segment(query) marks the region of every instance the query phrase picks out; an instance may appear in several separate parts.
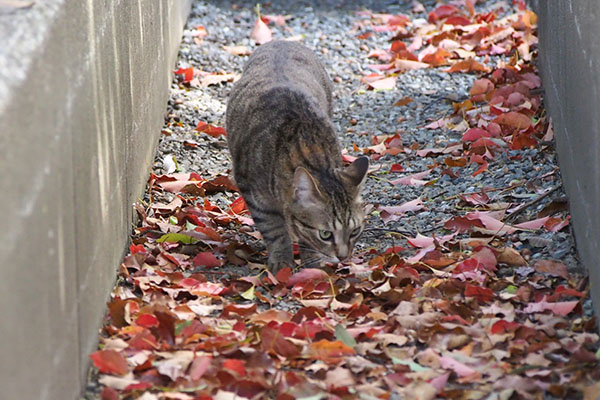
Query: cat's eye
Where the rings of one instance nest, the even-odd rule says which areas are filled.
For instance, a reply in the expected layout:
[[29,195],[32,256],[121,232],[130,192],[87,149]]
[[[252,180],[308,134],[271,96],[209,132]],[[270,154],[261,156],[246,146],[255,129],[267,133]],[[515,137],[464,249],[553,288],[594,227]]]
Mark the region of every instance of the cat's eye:
[[319,236],[321,240],[327,241],[331,239],[332,237],[333,236],[331,231],[325,230],[319,230]]
[[360,234],[362,229],[360,228],[362,227],[358,227],[351,231],[350,237],[354,237]]

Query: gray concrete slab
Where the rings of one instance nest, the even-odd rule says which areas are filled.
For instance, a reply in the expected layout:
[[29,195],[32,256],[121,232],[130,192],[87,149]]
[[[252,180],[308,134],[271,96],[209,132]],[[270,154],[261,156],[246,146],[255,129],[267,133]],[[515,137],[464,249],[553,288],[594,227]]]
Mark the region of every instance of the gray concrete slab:
[[600,4],[595,0],[570,0],[552,1],[539,0],[531,2],[539,16],[540,57],[538,63],[546,91],[545,101],[554,125],[560,166],[564,184],[569,197],[571,213],[577,248],[583,262],[589,270],[592,287],[592,296],[596,313],[600,313],[600,116],[599,108],[600,100],[600,27],[597,20],[600,16]]
[[106,302],[124,251],[132,217],[132,204],[142,192],[163,120],[170,77],[183,26],[190,6],[191,0],[151,1],[113,1],[47,0],[27,9],[0,12],[0,171],[0,188],[4,195],[5,212],[0,224],[0,291],[5,299],[0,304],[0,382],[2,397],[24,399],[77,399],[85,380],[90,352],[94,349]]

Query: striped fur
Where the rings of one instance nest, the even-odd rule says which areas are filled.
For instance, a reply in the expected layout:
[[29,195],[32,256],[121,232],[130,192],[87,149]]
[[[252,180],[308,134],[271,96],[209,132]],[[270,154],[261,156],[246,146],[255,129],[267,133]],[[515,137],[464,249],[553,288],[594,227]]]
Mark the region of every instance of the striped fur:
[[331,83],[325,70],[313,53],[302,45],[291,42],[272,42],[259,47],[249,59],[242,76],[231,92],[227,109],[226,126],[235,180],[266,243],[269,254],[269,266],[274,272],[285,266],[293,266],[292,241],[298,242],[301,250],[302,265],[317,265],[323,262],[335,262],[348,258],[362,230],[364,218],[360,190],[368,169],[368,158],[362,157],[345,168],[341,158],[341,149],[331,121],[332,107]]

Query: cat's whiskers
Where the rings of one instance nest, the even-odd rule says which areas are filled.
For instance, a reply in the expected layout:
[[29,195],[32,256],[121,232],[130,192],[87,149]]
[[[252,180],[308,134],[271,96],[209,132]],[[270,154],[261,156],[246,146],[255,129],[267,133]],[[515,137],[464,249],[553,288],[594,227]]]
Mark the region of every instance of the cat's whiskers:
[[307,245],[298,244],[298,248],[305,250],[310,253],[317,255],[317,257],[314,257],[307,260],[303,260],[299,266],[304,266],[316,262],[323,263],[323,262],[335,264],[341,262],[337,257],[333,257],[326,254],[318,250],[311,247],[305,246]]

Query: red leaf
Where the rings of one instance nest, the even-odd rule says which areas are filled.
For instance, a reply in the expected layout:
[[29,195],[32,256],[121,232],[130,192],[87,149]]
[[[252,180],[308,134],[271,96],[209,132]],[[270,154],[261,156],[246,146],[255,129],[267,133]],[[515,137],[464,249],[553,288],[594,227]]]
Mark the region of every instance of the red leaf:
[[211,136],[216,138],[222,135],[226,137],[226,132],[224,128],[220,127],[218,127],[205,123],[207,122],[200,121],[195,129],[199,132],[203,132]]
[[119,400],[120,398],[118,392],[114,389],[110,387],[104,387],[101,394],[101,400]]
[[238,188],[236,186],[228,176],[220,175],[212,179],[202,183],[202,187],[207,193],[211,193],[219,191],[238,191]]
[[157,318],[152,314],[140,314],[136,320],[136,324],[143,327],[148,328],[155,327],[159,326],[159,322]]
[[119,375],[123,375],[127,374],[128,370],[128,365],[126,360],[122,354],[114,350],[100,350],[89,355],[95,365],[101,373],[114,374]]
[[483,223],[478,219],[470,219],[463,217],[456,216],[445,222],[444,228],[452,230],[457,230],[461,233],[467,232],[471,231],[473,227],[477,227],[482,228],[484,227]]
[[400,164],[396,163],[393,163],[391,167],[390,172],[400,172],[404,171],[404,169]]
[[477,286],[470,284],[466,284],[465,291],[465,297],[472,297],[476,298],[479,302],[488,302],[494,299],[494,292],[490,289],[485,287]]
[[477,251],[472,254],[471,257],[477,260],[486,270],[491,271],[496,271],[497,259],[495,253],[488,247],[482,246],[477,249]]
[[479,128],[469,128],[463,135],[461,140],[465,142],[474,141],[483,137],[491,137],[492,135],[487,130]]
[[[552,297],[557,296],[555,297],[570,296],[578,297],[582,298],[585,297],[585,293],[583,292],[578,291],[574,289],[566,287],[563,285],[559,285],[556,289],[555,294],[551,296]],[[548,298],[550,301],[550,297]]]
[[237,214],[237,215],[246,213],[246,211],[248,211],[247,205],[242,197],[239,197],[239,198],[232,202],[230,206],[230,210],[235,214]]
[[136,244],[131,244],[130,247],[130,253],[133,254],[141,253],[143,254],[146,252],[144,247],[142,244],[134,245]]
[[199,252],[194,258],[192,262],[194,266],[216,267],[221,266],[221,261],[211,252]]
[[300,349],[292,342],[288,340],[282,335],[278,329],[273,329],[266,325],[261,331],[261,341],[260,345],[262,350],[272,354],[274,354],[288,358],[293,358],[300,354]]
[[444,21],[444,24],[453,25],[463,26],[470,25],[472,22],[468,19],[462,16],[451,16]]
[[180,68],[174,72],[178,75],[182,74],[184,77],[183,83],[184,82],[190,82],[193,78],[194,71],[192,67],[188,68]]
[[491,333],[494,334],[500,334],[511,331],[515,331],[517,328],[521,326],[521,324],[514,322],[503,320],[499,320],[494,323],[491,328]]
[[292,271],[290,267],[284,267],[276,273],[275,277],[279,282],[283,283],[287,283],[292,275]]
[[428,14],[428,22],[433,23],[459,13],[459,9],[457,7],[450,5],[440,5]]
[[298,283],[310,281],[321,281],[325,280],[330,277],[326,272],[320,269],[312,268],[306,268],[292,275],[288,281],[288,287],[294,286]]
[[223,368],[227,370],[232,371],[234,372],[236,376],[240,378],[246,376],[245,363],[243,360],[235,359],[226,359],[223,363]]
[[133,383],[125,387],[124,391],[126,392],[139,391],[144,391],[149,389],[153,387],[152,383],[148,382],[140,382],[138,383]]
[[511,150],[520,150],[524,148],[533,148],[537,147],[538,143],[537,139],[535,139],[532,135],[528,133],[518,134],[514,135],[511,145]]
[[149,330],[145,329],[139,333],[129,340],[128,345],[129,349],[140,350],[154,350],[159,348],[158,344],[156,339]]

